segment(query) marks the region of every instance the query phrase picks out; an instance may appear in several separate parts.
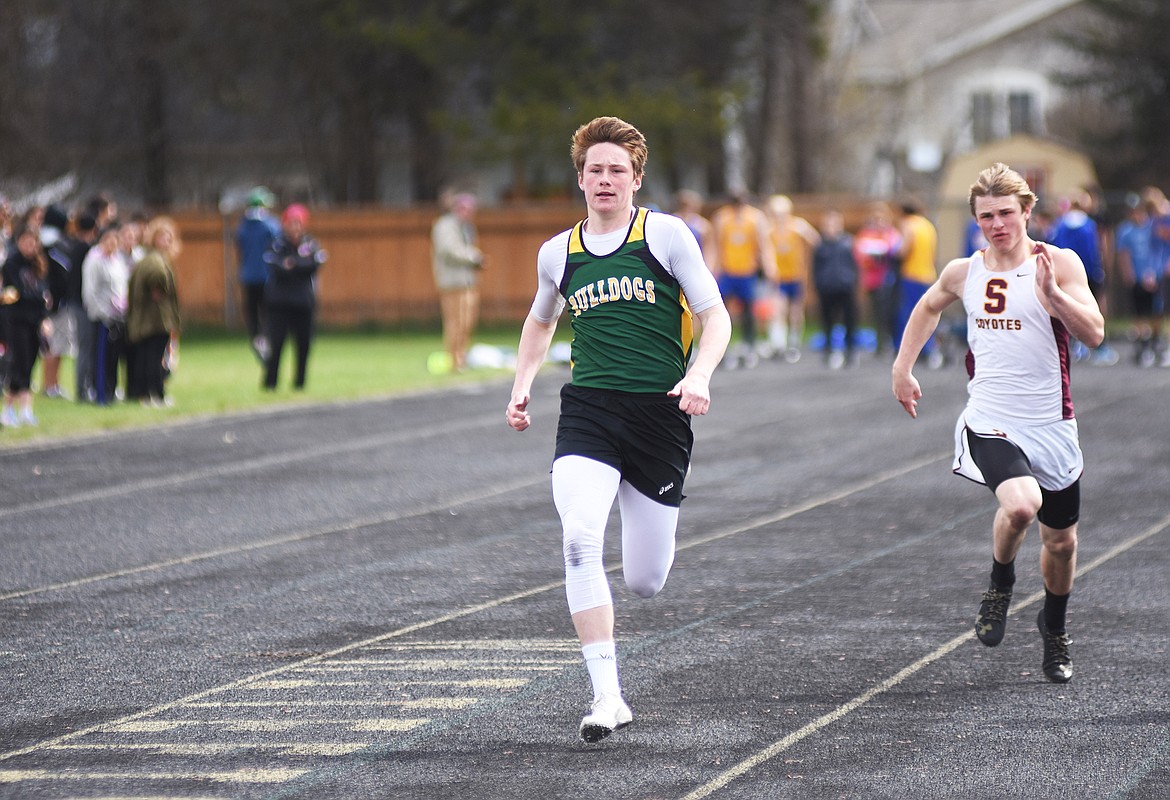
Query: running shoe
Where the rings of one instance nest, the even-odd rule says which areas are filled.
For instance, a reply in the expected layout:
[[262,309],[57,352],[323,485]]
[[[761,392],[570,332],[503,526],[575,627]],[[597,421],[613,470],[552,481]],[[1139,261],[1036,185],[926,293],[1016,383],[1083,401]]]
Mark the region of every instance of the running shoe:
[[1000,588],[991,586],[983,594],[981,603],[975,624],[975,632],[980,641],[987,646],[993,647],[999,644],[1004,637],[1006,626],[1006,616],[1012,596],[1011,588]]
[[582,719],[579,730],[583,741],[590,743],[595,743],[607,737],[615,731],[628,726],[632,721],[632,713],[628,706],[620,696],[606,693],[599,696],[593,701],[590,712]]
[[1070,681],[1072,676],[1072,664],[1069,650],[1070,640],[1066,632],[1056,633],[1049,632],[1046,626],[1043,607],[1041,608],[1037,620],[1037,626],[1042,638],[1043,646],[1043,672],[1048,680],[1055,683],[1066,683]]

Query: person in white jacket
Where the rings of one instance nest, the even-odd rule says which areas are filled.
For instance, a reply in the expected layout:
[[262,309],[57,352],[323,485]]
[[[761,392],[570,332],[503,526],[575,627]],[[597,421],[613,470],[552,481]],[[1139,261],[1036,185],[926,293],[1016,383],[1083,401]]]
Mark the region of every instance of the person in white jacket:
[[105,405],[115,399],[119,363],[124,359],[126,339],[125,318],[127,306],[130,265],[119,247],[119,231],[116,223],[104,229],[95,247],[90,250],[83,263],[82,300],[87,316],[95,325],[95,403]]

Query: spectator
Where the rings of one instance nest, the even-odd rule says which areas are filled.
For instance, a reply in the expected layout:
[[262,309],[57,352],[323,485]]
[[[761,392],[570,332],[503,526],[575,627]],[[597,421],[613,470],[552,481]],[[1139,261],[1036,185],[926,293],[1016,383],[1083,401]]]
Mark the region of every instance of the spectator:
[[712,223],[702,215],[702,196],[696,191],[688,189],[682,189],[676,195],[676,208],[675,215],[684,221],[698,242],[705,262],[710,270],[714,273],[717,267],[717,254]]
[[[1066,200],[1067,208],[1057,221],[1051,233],[1049,242],[1056,247],[1070,249],[1077,253],[1084,265],[1090,289],[1103,315],[1108,317],[1106,286],[1107,277],[1101,251],[1099,228],[1090,214],[1094,207],[1093,198],[1089,192],[1079,188]],[[1096,348],[1088,349],[1078,341],[1073,353],[1080,359],[1088,358],[1093,364],[1111,366],[1119,360],[1118,354],[1103,340]]]
[[128,284],[131,270],[126,253],[121,246],[130,240],[124,233],[124,226],[112,222],[103,232],[95,247],[90,249],[83,266],[82,300],[88,316],[95,326],[94,368],[95,373],[94,402],[105,406],[117,398],[118,364],[124,359],[126,334],[126,314],[128,303]]
[[1135,194],[1127,198],[1127,218],[1116,227],[1115,248],[1119,273],[1130,293],[1134,316],[1132,332],[1135,345],[1133,357],[1135,365],[1149,367],[1157,363],[1161,312],[1161,286],[1164,266],[1159,259],[1160,253],[1156,250],[1151,209]]
[[[1154,256],[1161,265],[1163,270],[1162,293],[1163,329],[1170,320],[1170,202],[1161,190],[1152,186],[1144,189],[1142,193],[1143,200],[1146,204],[1152,219],[1152,249]],[[1170,368],[1170,342],[1168,342],[1161,355],[1161,366]],[[1170,331],[1162,330],[1162,338],[1165,343],[1170,336]]]
[[[898,285],[898,311],[894,345],[896,352],[901,346],[901,339],[912,310],[936,279],[937,273],[936,263],[938,244],[937,230],[933,224],[924,214],[924,208],[916,198],[908,197],[902,202],[900,226],[901,243],[897,254],[901,263]],[[932,331],[930,336],[921,349],[930,368],[937,369],[943,365],[944,359]]]
[[756,330],[754,312],[758,278],[762,276],[769,282],[775,282],[777,276],[774,253],[769,237],[770,224],[764,212],[749,203],[746,192],[741,190],[732,195],[731,202],[717,210],[712,219],[716,242],[718,268],[716,275],[723,299],[740,312],[740,340],[724,358],[724,367],[733,369],[741,365],[750,368],[758,365],[758,355],[755,349]]
[[149,220],[142,212],[134,212],[127,221],[119,221],[118,248],[128,266],[132,267],[146,255],[146,249],[143,243],[144,232]]
[[897,256],[900,240],[900,234],[892,222],[892,216],[889,206],[882,201],[870,204],[868,216],[854,239],[854,255],[860,270],[860,280],[865,306],[864,312],[875,330],[876,340],[875,350],[878,354],[891,347],[894,340],[896,309],[895,305],[896,283],[899,266]]
[[12,231],[11,205],[6,195],[0,194],[0,259],[6,258],[8,254]]
[[71,293],[71,274],[75,268],[71,258],[72,240],[68,237],[69,219],[65,211],[55,205],[47,208],[41,230],[41,241],[49,261],[49,286],[52,299],[50,310],[51,332],[47,342],[47,349],[42,360],[42,393],[48,398],[64,398],[65,394],[59,383],[60,366],[62,357],[76,357],[76,331],[74,310],[71,306],[80,300]]
[[971,220],[968,224],[965,233],[961,257],[968,257],[981,250],[987,247],[988,243],[983,233],[981,228],[976,220]]
[[[819,300],[825,341],[823,355],[825,364],[834,369],[855,363],[854,350],[856,334],[856,296],[859,269],[854,256],[852,238],[845,232],[843,216],[838,210],[830,209],[823,215],[819,242],[813,250],[812,265],[813,281]],[[839,317],[844,327],[843,351],[836,349],[833,342],[833,328]]]
[[274,197],[266,187],[258,186],[251,191],[248,197],[246,209],[236,231],[236,246],[238,266],[238,278],[241,289],[243,315],[251,347],[262,363],[268,358],[268,347],[263,332],[262,311],[264,288],[268,276],[265,258],[280,231],[280,224],[269,210],[274,202]]
[[38,424],[33,412],[31,378],[40,347],[40,336],[51,324],[46,321],[50,299],[48,283],[49,273],[48,260],[39,241],[35,217],[28,215],[14,227],[13,237],[16,247],[3,263],[0,299],[5,307],[5,337],[9,364],[0,423],[6,427]]
[[264,292],[263,310],[269,354],[265,366],[264,389],[276,389],[282,352],[287,335],[292,332],[296,353],[294,388],[299,390],[305,387],[307,366],[314,329],[314,315],[316,303],[316,274],[327,258],[327,254],[307,232],[310,215],[308,209],[300,204],[292,204],[282,213],[282,233],[277,236],[267,256],[268,276]]
[[477,205],[474,195],[462,192],[451,198],[449,211],[437,219],[432,228],[432,251],[434,276],[440,299],[444,344],[454,370],[458,372],[466,368],[466,358],[477,321],[479,304],[478,275],[484,264],[484,256],[478,245],[474,219]]
[[95,396],[94,353],[94,325],[89,318],[82,299],[84,265],[87,255],[96,242],[99,232],[92,214],[88,210],[77,217],[75,237],[69,242],[68,257],[73,266],[68,276],[67,296],[70,300],[68,307],[72,314],[76,348],[75,375],[75,397],[78,402],[92,402]]
[[805,285],[807,281],[812,250],[820,243],[820,235],[808,221],[794,214],[792,200],[784,195],[774,195],[768,200],[767,209],[770,224],[769,235],[777,271],[776,304],[770,318],[768,335],[770,348],[774,354],[783,353],[787,361],[794,364],[800,357],[804,326]]
[[137,396],[143,404],[157,407],[171,404],[165,393],[164,359],[173,363],[177,353],[180,333],[180,318],[173,262],[181,250],[181,242],[175,222],[168,217],[156,217],[148,224],[144,237],[146,252],[131,272],[128,290],[127,335],[134,348],[135,359],[132,396]]
[[114,196],[107,192],[100,192],[92,197],[87,204],[87,212],[94,218],[97,229],[102,230],[110,224],[118,219],[119,210]]

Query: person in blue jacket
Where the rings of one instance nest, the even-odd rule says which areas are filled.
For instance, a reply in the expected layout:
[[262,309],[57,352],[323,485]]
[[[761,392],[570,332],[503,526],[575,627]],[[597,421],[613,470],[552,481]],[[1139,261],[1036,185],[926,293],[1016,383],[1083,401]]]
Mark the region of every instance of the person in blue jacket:
[[264,362],[268,354],[268,346],[264,336],[261,316],[264,287],[268,276],[265,254],[271,249],[273,242],[280,232],[280,224],[269,210],[274,202],[273,194],[265,187],[259,185],[249,193],[246,209],[236,231],[236,244],[238,260],[238,277],[241,288],[244,318],[251,345],[258,358]]
[[[1096,222],[1091,215],[1094,205],[1092,195],[1087,191],[1081,189],[1073,192],[1067,201],[1069,207],[1060,217],[1052,231],[1049,242],[1056,247],[1070,249],[1077,253],[1084,264],[1090,288],[1103,313],[1107,313],[1106,271],[1101,251],[1099,230]],[[1095,364],[1110,366],[1118,362],[1118,354],[1106,342],[1102,342],[1097,348],[1090,350],[1078,342],[1073,346],[1074,354],[1080,360],[1089,359]]]

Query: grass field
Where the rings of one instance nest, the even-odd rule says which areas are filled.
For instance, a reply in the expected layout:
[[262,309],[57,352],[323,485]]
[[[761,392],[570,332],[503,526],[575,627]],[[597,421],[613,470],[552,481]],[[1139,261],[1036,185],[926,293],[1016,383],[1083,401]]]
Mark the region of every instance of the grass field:
[[[124,401],[104,407],[36,396],[34,406],[39,426],[0,429],[0,446],[150,424],[171,419],[248,410],[269,405],[354,399],[465,383],[509,374],[509,370],[485,368],[469,370],[461,374],[436,374],[428,369],[428,360],[443,347],[438,332],[325,332],[315,337],[309,363],[307,385],[303,392],[290,389],[294,358],[290,345],[286,345],[278,388],[272,392],[261,390],[262,368],[241,333],[196,332],[183,335],[179,364],[166,386],[174,407],[155,409]],[[514,350],[520,333],[518,328],[483,330],[477,334],[475,342]],[[67,359],[61,367],[62,385],[71,398],[75,396],[73,362]],[[34,385],[39,385],[40,362],[34,372]],[[501,397],[501,411],[507,399]]]

